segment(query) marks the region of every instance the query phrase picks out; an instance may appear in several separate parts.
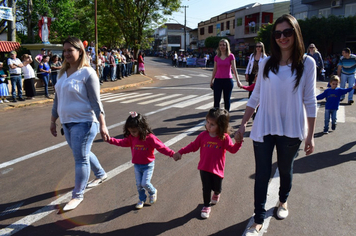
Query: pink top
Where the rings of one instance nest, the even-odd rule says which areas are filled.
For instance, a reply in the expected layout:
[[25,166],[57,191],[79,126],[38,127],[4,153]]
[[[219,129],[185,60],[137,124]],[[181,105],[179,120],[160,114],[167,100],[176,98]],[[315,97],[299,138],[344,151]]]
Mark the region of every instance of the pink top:
[[235,59],[234,55],[231,52],[230,55],[226,58],[223,60],[219,57],[216,55],[214,58],[214,60],[217,64],[217,70],[215,76],[216,79],[221,79],[232,78],[231,65],[231,61],[234,61]]
[[148,134],[145,140],[140,140],[139,137],[134,137],[131,135],[123,139],[110,138],[109,143],[117,146],[126,147],[131,147],[132,157],[132,163],[137,164],[148,164],[155,160],[154,149],[165,155],[172,157],[175,152],[169,148],[159,140],[156,136],[152,134]]
[[179,154],[184,154],[197,151],[200,147],[200,160],[198,165],[198,169],[205,171],[210,172],[224,178],[225,156],[226,150],[231,153],[235,153],[241,148],[242,142],[233,144],[233,143],[229,135],[225,133],[225,139],[221,140],[217,137],[211,137],[208,131],[204,131],[199,134],[195,141],[191,142],[190,144],[183,148],[179,150]]

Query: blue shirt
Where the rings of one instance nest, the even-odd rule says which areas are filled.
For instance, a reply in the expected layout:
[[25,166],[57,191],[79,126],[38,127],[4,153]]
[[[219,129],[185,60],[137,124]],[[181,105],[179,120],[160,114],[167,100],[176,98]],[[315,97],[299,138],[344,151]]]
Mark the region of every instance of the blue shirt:
[[[39,64],[38,68],[41,69],[46,70],[44,71],[48,71],[50,69],[50,65],[49,67],[48,63],[43,63],[43,65]],[[47,76],[50,74],[46,72],[41,72],[43,76]],[[39,70],[38,72],[40,72]]]
[[350,75],[356,73],[356,55],[352,54],[351,53],[350,58],[347,59],[343,57],[341,57],[339,62],[338,65],[339,67],[341,64],[342,68],[342,73]]
[[344,89],[342,88],[338,88],[334,89],[328,88],[321,94],[320,93],[317,97],[316,96],[317,100],[322,100],[320,99],[326,98],[326,100],[325,109],[334,110],[338,110],[340,102],[340,97],[345,94],[351,91],[353,89],[351,88]]

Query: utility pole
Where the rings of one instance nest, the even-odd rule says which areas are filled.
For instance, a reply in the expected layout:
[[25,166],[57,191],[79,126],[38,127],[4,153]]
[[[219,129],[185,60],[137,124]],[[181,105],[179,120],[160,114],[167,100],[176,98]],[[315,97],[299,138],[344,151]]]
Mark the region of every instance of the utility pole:
[[16,2],[13,0],[9,0],[8,2],[8,6],[12,8],[13,20],[14,21],[7,21],[8,37],[8,41],[16,42]]
[[184,21],[184,47],[185,53],[187,51],[186,42],[186,8],[188,7],[189,9],[189,6],[181,6],[184,7],[185,18]]

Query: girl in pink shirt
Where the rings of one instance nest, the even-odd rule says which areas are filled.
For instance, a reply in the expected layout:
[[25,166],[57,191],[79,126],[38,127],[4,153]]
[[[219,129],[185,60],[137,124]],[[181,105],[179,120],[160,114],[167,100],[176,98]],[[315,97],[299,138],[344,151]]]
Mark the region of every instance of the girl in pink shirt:
[[147,122],[145,117],[138,113],[134,112],[130,112],[130,115],[127,119],[124,128],[124,139],[116,139],[111,137],[108,141],[111,144],[123,147],[131,147],[132,157],[132,162],[134,165],[136,184],[139,195],[139,200],[135,207],[140,210],[145,204],[147,197],[145,190],[147,190],[149,197],[149,203],[152,204],[156,202],[157,198],[157,189],[152,185],[151,180],[153,174],[155,158],[154,153],[154,149],[167,156],[173,157],[174,151],[170,149],[164,144],[154,135]]
[[[175,160],[179,160],[183,154],[194,152],[200,149],[200,160],[198,166],[200,172],[203,188],[203,194],[204,206],[201,212],[201,217],[205,219],[208,218],[211,210],[211,204],[215,205],[219,200],[221,191],[222,181],[224,177],[225,157],[226,150],[234,154],[240,149],[242,144],[241,142],[233,144],[233,143],[229,135],[229,114],[225,109],[213,108],[208,113],[206,117],[206,130],[199,134],[195,141],[194,141],[187,146],[181,149],[173,156]],[[211,199],[211,191],[215,192],[214,193]]]

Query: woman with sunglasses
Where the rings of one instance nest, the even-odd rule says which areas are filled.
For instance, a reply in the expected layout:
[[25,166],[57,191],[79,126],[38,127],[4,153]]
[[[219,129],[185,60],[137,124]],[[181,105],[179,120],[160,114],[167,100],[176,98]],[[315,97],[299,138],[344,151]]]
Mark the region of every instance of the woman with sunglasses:
[[324,70],[324,63],[321,55],[317,49],[314,44],[310,44],[307,50],[307,55],[313,57],[316,63],[317,73],[317,77],[318,81],[320,79],[321,71]]
[[220,103],[222,92],[224,99],[224,108],[228,111],[230,110],[230,106],[231,102],[230,102],[232,90],[234,85],[233,80],[232,72],[235,76],[238,87],[243,87],[239,79],[234,55],[231,53],[229,41],[226,39],[222,39],[219,41],[219,45],[217,49],[217,54],[214,58],[214,67],[211,80],[210,85],[214,92],[214,108],[220,108]]
[[[246,80],[248,83],[250,85],[254,83],[257,76],[258,68],[259,70],[259,65],[262,60],[268,56],[265,54],[265,50],[264,45],[262,42],[257,42],[255,48],[254,52],[250,55],[249,62],[246,68],[245,74]],[[252,92],[250,90],[249,95],[250,98]]]
[[[68,144],[72,151],[75,163],[75,185],[72,194],[72,199],[64,206],[63,210],[67,211],[75,209],[82,201],[84,197],[84,192],[86,188],[95,187],[108,177],[95,154],[90,151],[94,140],[99,130],[103,140],[108,142],[109,135],[105,120],[103,106],[100,99],[100,90],[99,79],[94,69],[90,66],[88,58],[85,54],[85,49],[82,41],[74,37],[68,37],[63,44],[63,50],[64,62],[58,74],[58,80],[55,86],[56,91],[52,111],[50,130],[53,136],[57,137],[57,126],[56,121],[59,117]],[[96,177],[96,178],[88,184],[91,169]]]
[[278,18],[272,27],[271,44],[271,56],[265,59],[261,64],[255,88],[247,104],[245,113],[239,129],[235,134],[236,141],[243,140],[247,123],[255,109],[259,104],[259,110],[254,121],[250,136],[253,141],[256,168],[254,194],[254,223],[248,230],[247,235],[258,235],[262,228],[266,212],[265,206],[267,198],[267,191],[272,169],[272,159],[274,146],[277,150],[277,164],[280,178],[279,201],[277,205],[277,218],[284,219],[290,214],[287,205],[287,199],[292,186],[293,162],[298,153],[301,142],[305,140],[304,150],[307,156],[314,151],[314,131],[316,112],[315,80],[316,74],[315,62],[311,57],[304,55],[304,45],[301,30],[297,20],[292,16],[287,14]]

